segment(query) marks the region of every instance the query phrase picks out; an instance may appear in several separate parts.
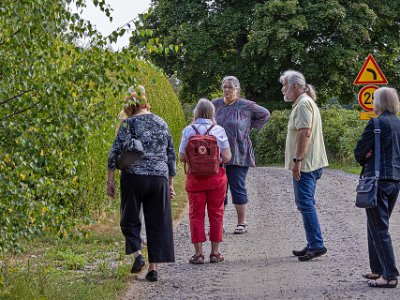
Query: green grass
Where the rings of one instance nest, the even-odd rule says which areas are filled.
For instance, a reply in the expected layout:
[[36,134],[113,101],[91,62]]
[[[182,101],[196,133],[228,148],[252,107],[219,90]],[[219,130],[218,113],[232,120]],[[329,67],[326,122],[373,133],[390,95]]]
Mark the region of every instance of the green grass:
[[[118,199],[111,208],[98,217],[98,221],[87,228],[90,235],[83,239],[68,239],[60,240],[50,237],[44,238],[30,242],[24,243],[25,253],[18,255],[5,254],[0,257],[0,299],[4,300],[25,299],[33,300],[56,299],[87,300],[96,299],[118,299],[131,279],[130,268],[133,261],[132,256],[124,255],[124,239],[119,227],[119,212]],[[184,185],[184,172],[180,166],[174,181],[176,196],[172,201],[172,209],[174,222],[180,217],[186,206],[187,200]],[[146,251],[142,252],[146,257]]]
[[336,169],[341,170],[348,173],[355,174],[359,175],[361,171],[361,167],[360,166],[352,165],[347,165],[343,164],[333,163],[330,162],[329,164],[329,168],[332,169]]
[[[333,163],[329,162],[329,164],[328,168],[330,169],[334,169],[341,170],[348,173],[352,174],[356,174],[359,175],[361,171],[361,167],[360,166],[345,164]],[[268,167],[284,167],[284,165],[280,164],[268,164]]]

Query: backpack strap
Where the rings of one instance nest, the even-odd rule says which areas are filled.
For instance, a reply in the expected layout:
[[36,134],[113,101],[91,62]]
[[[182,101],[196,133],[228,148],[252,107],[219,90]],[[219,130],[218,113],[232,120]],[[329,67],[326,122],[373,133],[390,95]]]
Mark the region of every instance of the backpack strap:
[[209,135],[209,133],[215,125],[214,124],[210,126],[205,133],[207,135]]
[[197,128],[192,124],[191,126],[194,130],[196,134],[196,135],[200,135],[200,134]]
[[[208,128],[204,134],[205,135],[209,135],[209,133],[211,130],[215,125],[214,124],[212,125]],[[196,128],[193,123],[191,126],[194,130],[196,134],[197,135],[201,135],[197,128]],[[205,126],[207,125],[204,124],[200,124]]]

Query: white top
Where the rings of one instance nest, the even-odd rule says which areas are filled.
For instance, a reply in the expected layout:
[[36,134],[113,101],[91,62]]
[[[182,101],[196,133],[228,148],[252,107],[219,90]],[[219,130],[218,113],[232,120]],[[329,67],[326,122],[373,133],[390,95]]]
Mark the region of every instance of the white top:
[[[228,139],[225,131],[222,127],[218,125],[214,125],[214,127],[210,130],[209,134],[215,136],[217,139],[218,148],[222,149],[230,148]],[[186,149],[189,137],[196,134],[195,130],[190,125],[183,129],[181,142],[179,148],[179,153],[185,153],[185,149]],[[193,125],[196,127],[200,134],[204,134],[208,129],[208,128],[212,126],[212,121],[209,119],[197,118]]]

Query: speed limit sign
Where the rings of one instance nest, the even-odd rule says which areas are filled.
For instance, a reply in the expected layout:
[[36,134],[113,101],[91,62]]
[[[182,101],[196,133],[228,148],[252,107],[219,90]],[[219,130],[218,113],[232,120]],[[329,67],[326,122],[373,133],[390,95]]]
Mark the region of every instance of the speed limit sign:
[[373,111],[373,96],[374,92],[380,87],[373,85],[367,85],[361,89],[358,95],[358,101],[362,108],[367,111]]

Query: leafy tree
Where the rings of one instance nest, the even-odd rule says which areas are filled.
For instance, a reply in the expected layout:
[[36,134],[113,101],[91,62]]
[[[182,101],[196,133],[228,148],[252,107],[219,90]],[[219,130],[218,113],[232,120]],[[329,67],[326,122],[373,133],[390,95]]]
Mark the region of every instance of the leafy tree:
[[[236,75],[240,80],[247,97],[263,101],[281,99],[278,77],[281,71],[290,68],[302,71],[309,82],[316,86],[322,100],[335,96],[344,102],[352,102],[358,89],[352,84],[368,53],[373,53],[390,84],[395,86],[399,85],[396,81],[400,72],[396,66],[399,60],[400,42],[399,38],[400,26],[397,16],[400,6],[399,1],[343,1],[335,0],[323,1],[287,0],[253,1],[217,0],[213,1],[199,0],[162,0],[153,2],[154,9],[150,16],[137,23],[139,30],[152,29],[163,43],[181,45],[181,50],[177,53],[149,53],[150,57],[170,74],[176,73],[183,83],[182,95],[187,100],[209,95],[218,88],[222,75]],[[148,38],[138,37],[132,39],[133,43],[148,41]]]
[[[246,42],[252,21],[254,6],[258,1],[224,1],[188,0],[178,1],[162,0],[160,1],[153,1],[154,9],[148,18],[140,20],[137,24],[138,30],[149,29],[155,30],[155,34],[164,45],[172,44],[181,46],[181,51],[176,52],[170,51],[161,53],[151,52],[150,55],[156,65],[162,66],[167,73],[171,75],[176,70],[179,78],[183,83],[182,97],[188,101],[194,101],[201,96],[207,96],[212,92],[219,90],[222,77],[228,74],[237,74],[237,70],[246,63],[240,55]],[[132,38],[132,42],[136,44],[148,40],[137,35]]]
[[[79,196],[80,179],[77,172],[83,163],[77,158],[86,149],[85,140],[93,129],[107,117],[105,113],[107,106],[106,96],[118,95],[121,89],[134,82],[134,77],[125,74],[133,74],[136,70],[138,54],[134,47],[116,53],[107,48],[108,42],[113,41],[123,33],[122,29],[105,38],[95,31],[90,23],[82,20],[77,13],[72,13],[68,8],[67,4],[75,5],[79,8],[85,5],[83,0],[2,0],[0,11],[0,180],[0,251],[17,251],[20,240],[51,231],[61,237],[66,236],[78,228],[77,218],[82,215],[74,200]],[[110,16],[110,9],[103,0],[92,0],[100,9]],[[90,37],[90,44],[85,48],[77,45],[83,37]]]
[[297,69],[305,73],[308,81],[315,85],[321,97],[326,99],[332,96],[337,96],[344,102],[350,102],[354,100],[354,95],[359,88],[351,86],[368,53],[373,53],[378,61],[383,71],[392,85],[398,84],[395,80],[399,74],[398,68],[392,68],[399,58],[400,44],[399,36],[400,28],[396,13],[400,8],[400,2],[385,1],[381,2],[371,1],[297,1],[293,0],[281,1],[273,0],[261,5],[256,6],[255,22],[243,55],[252,61],[252,72],[261,75],[247,81],[252,88],[272,97],[279,97],[274,91],[278,90],[277,79],[281,71],[290,68]]

